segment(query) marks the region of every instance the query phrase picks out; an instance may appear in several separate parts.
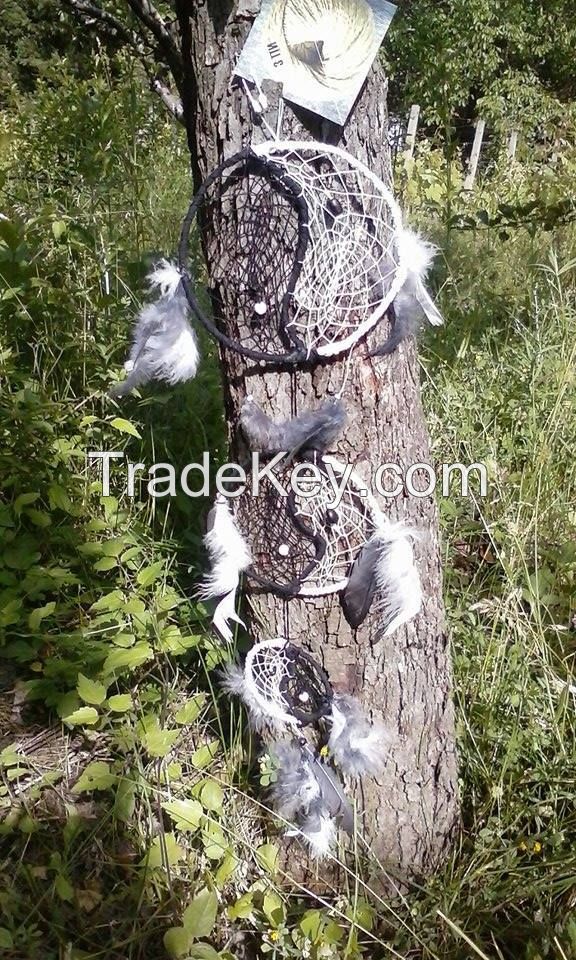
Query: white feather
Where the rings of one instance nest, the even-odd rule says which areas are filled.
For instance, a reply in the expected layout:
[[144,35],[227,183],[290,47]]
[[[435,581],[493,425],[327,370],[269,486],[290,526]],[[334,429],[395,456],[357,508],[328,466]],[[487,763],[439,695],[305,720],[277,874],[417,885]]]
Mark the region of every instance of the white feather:
[[334,849],[336,841],[337,828],[334,818],[327,816],[320,816],[319,823],[315,820],[311,820],[310,822],[304,821],[300,829],[303,837],[309,845],[311,855],[316,859],[322,859],[332,853]]
[[333,700],[330,719],[331,727],[328,747],[335,762],[339,764],[345,773],[352,776],[375,775],[383,769],[388,738],[384,725],[380,723],[371,723],[365,715],[359,702],[354,698],[345,694],[336,694]]
[[232,643],[233,639],[233,634],[228,621],[234,621],[245,629],[245,623],[238,615],[235,610],[236,596],[236,587],[223,597],[216,607],[212,619],[213,626],[217,629],[227,643]]
[[148,282],[150,289],[159,288],[161,297],[175,297],[181,282],[181,275],[177,267],[168,261],[163,259],[156,268],[148,274]]
[[225,497],[218,495],[216,502],[208,517],[208,530],[204,538],[204,544],[208,552],[211,564],[211,571],[204,579],[198,591],[198,595],[202,600],[224,595],[237,587],[240,573],[250,565],[251,559],[249,550],[229,508]]
[[414,536],[414,532],[402,524],[391,524],[383,527],[378,534],[382,541],[382,553],[375,572],[378,611],[384,622],[383,636],[386,636],[411,619],[419,612],[422,600],[422,593],[419,575],[414,560],[413,548],[409,538]]
[[156,301],[143,307],[136,318],[132,336],[132,345],[125,369],[128,374],[127,379],[111,389],[111,395],[118,397],[128,394],[133,388],[154,380],[163,381],[171,385],[191,379],[195,376],[200,358],[195,334],[189,322],[187,304],[180,283],[181,279],[178,270],[166,260],[148,276],[150,288],[158,288],[159,296]]
[[426,289],[425,284],[430,268],[438,251],[437,247],[427,241],[418,234],[408,229],[401,229],[397,236],[398,259],[407,267],[407,278],[395,301],[398,310],[410,314],[411,310],[411,305],[415,300],[433,326],[443,325],[443,318]]
[[222,597],[215,610],[212,623],[228,643],[234,638],[228,623],[232,621],[245,625],[235,612],[235,600],[241,572],[252,563],[249,549],[240,532],[229,509],[226,499],[219,494],[208,518],[208,530],[203,540],[211,562],[211,572],[205,576],[196,594],[201,600]]
[[258,699],[254,697],[252,686],[246,679],[244,670],[236,664],[229,664],[223,668],[221,673],[220,684],[225,691],[240,697],[248,711],[250,725],[257,733],[267,729],[271,729],[279,733],[284,732],[285,726],[272,717],[261,705]]

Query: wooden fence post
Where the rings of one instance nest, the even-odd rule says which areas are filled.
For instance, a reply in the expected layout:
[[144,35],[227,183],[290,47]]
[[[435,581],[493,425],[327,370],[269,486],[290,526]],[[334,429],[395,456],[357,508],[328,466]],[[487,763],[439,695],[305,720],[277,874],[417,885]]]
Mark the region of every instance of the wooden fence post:
[[411,106],[408,123],[405,143],[404,154],[407,159],[412,158],[414,153],[420,110],[420,106],[416,104]]
[[469,163],[469,170],[464,182],[464,189],[469,190],[473,189],[477,171],[485,129],[485,120],[479,119],[476,124],[475,133],[472,151]]
[[515,158],[517,148],[519,132],[516,130],[512,130],[508,139],[507,154],[509,161],[513,161]]

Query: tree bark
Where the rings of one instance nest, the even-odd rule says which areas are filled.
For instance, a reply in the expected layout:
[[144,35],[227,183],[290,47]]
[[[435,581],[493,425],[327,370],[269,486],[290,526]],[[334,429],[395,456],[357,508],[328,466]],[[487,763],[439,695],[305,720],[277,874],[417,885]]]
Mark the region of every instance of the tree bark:
[[[336,690],[357,695],[374,717],[383,718],[390,731],[390,743],[384,772],[377,780],[365,779],[357,790],[363,835],[383,868],[403,877],[428,874],[445,855],[458,815],[457,776],[451,696],[451,664],[443,612],[437,512],[434,498],[414,498],[406,494],[382,504],[384,512],[417,528],[422,533],[415,550],[425,596],[420,616],[390,637],[377,641],[374,614],[357,631],[351,630],[343,617],[338,596],[286,601],[269,594],[250,597],[249,629],[254,641],[272,636],[286,636],[310,650],[324,665]],[[338,443],[338,458],[352,464],[367,482],[379,464],[393,462],[405,470],[412,464],[429,462],[429,442],[421,404],[415,345],[407,341],[390,357],[370,360],[367,349],[384,339],[386,321],[353,354],[348,372],[342,359],[290,372],[258,368],[230,351],[220,351],[231,448],[236,448],[240,405],[249,392],[273,419],[284,419],[337,393],[347,377],[343,399],[350,417],[344,438]],[[175,0],[181,30],[185,73],[183,103],[196,185],[219,161],[265,135],[253,123],[250,106],[240,87],[231,84],[233,69],[259,6],[257,0]],[[375,64],[344,130],[305,111],[286,106],[283,137],[299,139],[315,138],[340,145],[367,164],[382,180],[391,181],[390,156],[387,141],[386,80],[380,65]],[[234,291],[228,291],[227,300],[233,303]]]

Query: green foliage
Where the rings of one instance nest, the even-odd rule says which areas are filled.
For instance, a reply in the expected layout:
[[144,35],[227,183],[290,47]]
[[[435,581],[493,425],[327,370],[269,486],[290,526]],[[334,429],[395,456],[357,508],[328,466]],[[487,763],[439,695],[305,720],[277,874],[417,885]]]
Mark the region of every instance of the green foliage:
[[[205,633],[204,611],[190,599],[200,542],[199,504],[181,496],[151,503],[143,485],[128,499],[118,469],[112,469],[112,496],[102,497],[99,473],[86,451],[117,448],[135,460],[172,462],[178,467],[211,448],[217,461],[224,451],[219,381],[208,343],[198,381],[176,391],[152,390],[117,407],[104,394],[120,363],[150,257],[171,252],[189,189],[184,141],[145,96],[133,67],[101,56],[89,81],[52,65],[36,84],[36,94],[2,116],[0,255],[0,676],[8,667],[36,721],[61,720],[75,742],[99,748],[69,791],[42,770],[16,734],[0,751],[0,949],[10,960],[179,957],[231,960],[240,955],[341,960],[402,956],[459,960],[475,956],[528,960],[576,957],[576,928],[573,919],[576,831],[571,788],[574,766],[573,623],[576,568],[574,549],[574,350],[576,319],[574,228],[554,222],[573,176],[570,155],[549,175],[525,157],[510,172],[499,164],[473,195],[463,193],[459,164],[430,148],[398,174],[406,209],[444,248],[434,280],[448,325],[422,349],[423,390],[437,462],[485,460],[490,470],[490,495],[479,503],[454,497],[440,499],[448,614],[454,643],[456,706],[464,823],[459,845],[446,867],[393,900],[379,895],[382,866],[359,840],[356,861],[330,899],[292,890],[279,845],[247,794],[276,776],[269,758],[258,767],[234,707],[217,703],[210,672],[228,655]],[[29,787],[20,805],[11,795],[23,783]],[[470,21],[487,6],[471,4]]]
[[529,0],[403,0],[386,51],[392,78],[391,91],[393,107],[400,110],[412,103],[420,103],[425,122],[446,126],[455,116],[472,118],[480,108],[486,116],[505,125],[522,128],[537,123],[551,125],[561,117],[576,91],[572,66],[576,35],[572,0],[549,0],[545,3],[535,3]]

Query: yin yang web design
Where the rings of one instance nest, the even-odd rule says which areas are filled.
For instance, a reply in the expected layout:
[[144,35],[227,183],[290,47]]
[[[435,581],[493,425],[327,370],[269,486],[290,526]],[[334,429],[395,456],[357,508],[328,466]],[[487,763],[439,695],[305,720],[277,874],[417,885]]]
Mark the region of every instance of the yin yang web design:
[[244,493],[231,502],[235,522],[249,547],[252,562],[246,571],[248,584],[286,596],[293,596],[299,593],[303,582],[317,566],[327,548],[320,530],[316,531],[309,527],[304,520],[296,515],[295,496],[290,487],[290,476],[293,464],[288,458],[274,468],[274,474],[286,496],[281,492],[269,477],[260,479],[258,496],[254,497],[249,485]]

